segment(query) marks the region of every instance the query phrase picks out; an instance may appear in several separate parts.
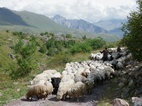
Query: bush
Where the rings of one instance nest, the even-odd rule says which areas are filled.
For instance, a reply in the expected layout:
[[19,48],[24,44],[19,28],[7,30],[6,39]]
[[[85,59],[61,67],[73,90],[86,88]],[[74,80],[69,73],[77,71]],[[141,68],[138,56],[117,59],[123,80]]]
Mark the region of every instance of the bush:
[[45,44],[43,44],[40,49],[39,52],[44,53],[46,53],[47,49]]
[[11,66],[10,69],[10,73],[9,74],[12,79],[15,79],[27,76],[32,70],[34,67],[35,69],[34,64],[30,61],[32,60],[24,59],[18,59],[18,63],[16,64],[19,65],[15,67]]
[[26,43],[25,46],[21,39],[20,38],[17,44],[15,44],[14,51],[15,49],[15,54],[17,61],[16,65],[17,63],[17,65],[14,66],[16,67],[10,66],[10,72],[9,74],[11,78],[16,79],[22,77],[24,77],[29,74],[32,70],[36,68],[36,67],[33,56],[36,50],[36,44],[34,40],[29,41],[27,45]]
[[98,37],[99,38],[89,39],[88,38],[87,43],[93,48],[91,49],[95,49],[102,48],[105,44],[106,46],[106,43],[102,38]]
[[88,52],[90,52],[92,49],[90,45],[86,42],[81,43],[77,44],[71,48],[70,52],[73,54],[81,52],[85,52],[83,53]]

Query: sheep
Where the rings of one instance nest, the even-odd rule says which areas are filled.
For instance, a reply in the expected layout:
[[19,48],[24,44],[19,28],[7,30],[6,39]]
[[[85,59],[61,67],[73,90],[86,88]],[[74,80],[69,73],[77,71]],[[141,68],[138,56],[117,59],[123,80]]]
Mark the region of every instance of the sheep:
[[74,76],[74,79],[75,83],[78,82],[84,82],[88,79],[87,78],[81,75],[78,75],[78,74]]
[[61,100],[62,98],[65,99],[65,97],[69,88],[73,88],[72,87],[74,84],[75,83],[73,79],[71,79],[65,82],[60,82],[59,86],[56,97],[57,97],[57,100]]
[[52,81],[51,82],[53,86],[54,89],[53,90],[52,94],[57,94],[58,88],[59,88],[59,84],[61,80],[61,78],[53,78],[55,77],[51,78]]
[[61,77],[61,73],[57,72],[55,73],[50,77],[56,77],[60,78]]
[[84,95],[86,91],[86,85],[85,84],[81,82],[79,82],[75,83],[72,87],[73,88],[71,88],[67,91],[67,95],[69,95],[69,97],[73,97],[73,99],[77,98],[78,103],[79,101],[79,97]]
[[57,72],[56,70],[46,70],[42,72],[45,73],[49,74],[49,73],[53,74]]
[[114,77],[115,72],[114,69],[109,66],[104,66],[105,74],[106,78],[110,79],[113,75]]
[[108,48],[108,50],[112,52],[116,52],[117,50],[117,48]]
[[47,89],[46,85],[42,85],[38,84],[36,85],[30,86],[27,93],[26,92],[26,97],[28,101],[31,97],[31,101],[34,95],[35,96],[36,96],[38,100],[40,97],[44,97],[44,100],[46,98],[47,90]]
[[134,106],[142,106],[142,98],[134,97],[130,98],[132,99],[132,104],[133,102]]
[[65,75],[63,76],[62,77],[61,82],[65,82],[70,80],[75,78],[73,77],[75,76],[69,75]]
[[87,93],[90,94],[92,89],[94,86],[94,80],[92,79],[88,79],[85,81],[86,89]]
[[51,82],[47,81],[45,82],[46,88],[46,96],[49,96],[47,95],[52,94],[53,90],[53,86]]
[[47,81],[51,81],[51,76],[49,74],[45,73],[40,73],[42,74],[38,74],[31,82],[30,80],[30,85],[41,84],[43,84]]

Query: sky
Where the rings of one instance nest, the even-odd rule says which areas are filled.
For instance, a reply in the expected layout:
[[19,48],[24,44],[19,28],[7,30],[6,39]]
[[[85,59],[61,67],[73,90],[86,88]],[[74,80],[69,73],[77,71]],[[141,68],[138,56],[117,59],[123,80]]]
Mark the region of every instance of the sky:
[[66,18],[67,19],[81,19],[85,20],[89,22],[95,22],[99,20],[119,19],[126,19],[130,12],[136,10],[137,4],[136,5],[136,0],[0,0],[0,7],[6,7],[6,8],[18,11],[22,11],[24,10],[40,14],[45,15],[50,18],[56,15],[60,15]]

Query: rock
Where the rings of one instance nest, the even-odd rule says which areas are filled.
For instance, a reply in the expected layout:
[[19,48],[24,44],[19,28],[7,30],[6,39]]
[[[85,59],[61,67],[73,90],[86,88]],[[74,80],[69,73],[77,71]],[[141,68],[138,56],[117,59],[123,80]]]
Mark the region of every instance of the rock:
[[20,90],[20,88],[16,90],[19,92]]
[[0,97],[4,94],[0,93]]
[[14,86],[15,85],[19,84],[19,82],[13,82]]
[[123,87],[125,85],[123,83],[119,83],[118,85],[119,87]]
[[131,86],[134,84],[133,80],[131,80],[128,85]]

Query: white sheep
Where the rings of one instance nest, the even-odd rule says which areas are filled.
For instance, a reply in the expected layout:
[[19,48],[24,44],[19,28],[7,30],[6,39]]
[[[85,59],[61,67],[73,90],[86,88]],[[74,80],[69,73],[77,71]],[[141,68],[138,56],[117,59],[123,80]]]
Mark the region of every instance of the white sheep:
[[105,74],[106,78],[110,79],[113,75],[114,77],[115,72],[114,69],[109,66],[104,66]]
[[77,101],[79,101],[79,97],[84,95],[86,92],[86,85],[85,84],[81,82],[79,82],[75,83],[67,92],[67,95],[70,95],[68,96],[73,98],[73,99],[77,98]]
[[60,78],[61,77],[61,73],[59,72],[54,73],[51,77],[53,77]]
[[87,78],[81,75],[77,75],[79,74],[75,75],[74,74],[74,79],[75,83],[78,82],[84,82],[88,79]]
[[93,89],[94,85],[94,80],[92,79],[88,79],[85,81],[86,89],[87,93],[90,94],[92,89]]
[[67,92],[70,87],[71,89],[74,84],[75,83],[73,79],[71,79],[69,80],[64,82],[60,82],[59,87],[57,92],[57,96],[56,96],[58,100],[61,100],[62,98],[65,99]]
[[31,101],[33,97],[36,96],[37,96],[38,99],[43,97],[45,100],[47,93],[47,89],[46,85],[37,84],[37,85],[30,86],[28,89],[28,93],[27,91],[26,96],[27,100],[31,99]]
[[134,97],[130,98],[132,99],[132,104],[133,102],[134,106],[142,106],[142,98]]
[[68,74],[63,76],[62,77],[61,82],[66,82],[72,79],[74,79],[74,76]]
[[47,89],[46,92],[46,96],[49,96],[47,95],[52,94],[53,90],[53,86],[51,82],[47,81],[43,84],[45,84]]

